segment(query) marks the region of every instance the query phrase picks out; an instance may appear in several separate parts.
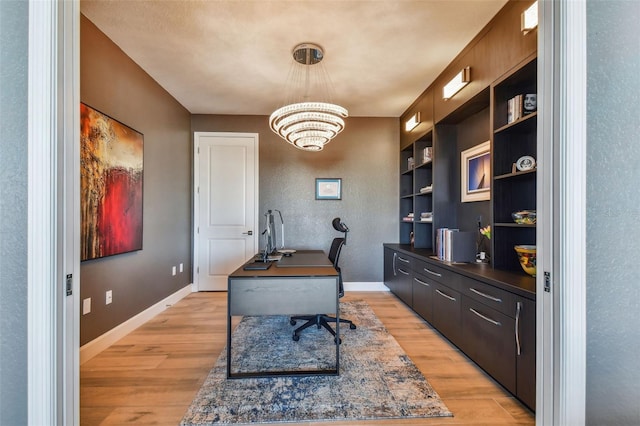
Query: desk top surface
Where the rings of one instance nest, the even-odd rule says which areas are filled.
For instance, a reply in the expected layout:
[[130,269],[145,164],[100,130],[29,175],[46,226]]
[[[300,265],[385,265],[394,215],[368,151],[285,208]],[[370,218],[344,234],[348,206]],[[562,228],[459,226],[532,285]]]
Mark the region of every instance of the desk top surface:
[[229,278],[264,277],[304,277],[327,276],[337,276],[338,272],[335,269],[325,253],[321,250],[299,250],[292,254],[292,256],[286,256],[266,270],[243,270],[244,263],[229,276]]

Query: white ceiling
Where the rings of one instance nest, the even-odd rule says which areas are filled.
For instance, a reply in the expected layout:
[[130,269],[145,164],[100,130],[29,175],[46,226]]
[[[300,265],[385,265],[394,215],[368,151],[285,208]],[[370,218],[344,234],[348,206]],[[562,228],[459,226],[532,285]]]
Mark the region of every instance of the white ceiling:
[[193,114],[268,115],[283,104],[285,85],[292,61],[291,51],[298,43],[311,42],[321,45],[325,52],[324,65],[334,85],[333,101],[347,108],[350,116],[399,117],[407,108],[502,7],[507,0],[206,0],[81,0],[81,11],[90,20],[155,80]]

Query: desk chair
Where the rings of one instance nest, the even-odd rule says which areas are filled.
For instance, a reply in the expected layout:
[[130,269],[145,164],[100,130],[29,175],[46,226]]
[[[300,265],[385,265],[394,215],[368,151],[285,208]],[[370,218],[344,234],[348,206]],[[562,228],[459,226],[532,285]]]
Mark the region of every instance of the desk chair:
[[[339,293],[338,295],[341,299],[344,295],[344,290],[341,270],[338,263],[342,248],[346,243],[346,237],[349,230],[347,226],[339,220],[341,218],[334,218],[332,222],[333,227],[339,232],[343,233],[345,237],[337,237],[333,239],[328,257],[333,264],[334,268],[338,271],[339,281]],[[298,341],[300,337],[299,335],[301,331],[314,325],[318,328],[324,327],[327,330],[335,337],[336,333],[329,323],[335,323],[337,318],[323,314],[316,314],[305,316],[291,316],[290,321],[291,326],[296,325],[297,321],[305,321],[305,323],[294,330],[293,337],[293,341]],[[340,318],[340,323],[349,324],[350,329],[356,329],[356,325],[351,320]],[[339,344],[342,342],[335,341]]]

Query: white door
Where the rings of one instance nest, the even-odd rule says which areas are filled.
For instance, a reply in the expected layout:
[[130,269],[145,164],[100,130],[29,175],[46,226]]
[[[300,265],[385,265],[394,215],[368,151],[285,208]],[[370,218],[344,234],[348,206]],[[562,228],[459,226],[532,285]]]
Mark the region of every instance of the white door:
[[227,276],[258,251],[258,134],[195,132],[194,138],[194,283],[198,291],[227,291]]

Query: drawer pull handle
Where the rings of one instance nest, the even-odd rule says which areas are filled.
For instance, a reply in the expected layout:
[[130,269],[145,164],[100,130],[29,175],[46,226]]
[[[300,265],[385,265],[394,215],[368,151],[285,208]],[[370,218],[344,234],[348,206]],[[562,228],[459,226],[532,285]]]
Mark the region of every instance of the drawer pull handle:
[[411,262],[407,259],[401,258],[403,257],[398,256],[398,260],[399,260],[405,263],[409,263]]
[[428,273],[438,277],[442,277],[442,274],[432,271],[427,268],[423,268],[424,271]]
[[398,271],[403,274],[405,275],[409,275],[409,273],[400,268],[398,268]]
[[429,284],[418,279],[414,277],[414,280],[420,284],[421,284],[428,287],[430,286]]
[[474,288],[470,288],[470,291],[474,292],[476,294],[493,301],[501,303],[502,301],[502,299],[495,297],[479,291]]
[[520,356],[521,354],[521,350],[520,335],[519,331],[520,327],[520,319],[522,304],[521,302],[517,302],[517,306],[515,322],[515,337],[517,349],[517,355]]
[[456,299],[455,298],[448,295],[444,293],[437,289],[436,288],[436,292],[443,297],[451,301],[454,301],[455,303]]
[[396,260],[398,257],[396,251],[395,253],[394,251],[392,264],[393,268],[393,272],[394,276],[397,276],[396,264]]
[[479,317],[492,324],[497,326],[501,326],[501,323],[497,321],[493,320],[478,312],[472,308],[469,308],[470,311]]

